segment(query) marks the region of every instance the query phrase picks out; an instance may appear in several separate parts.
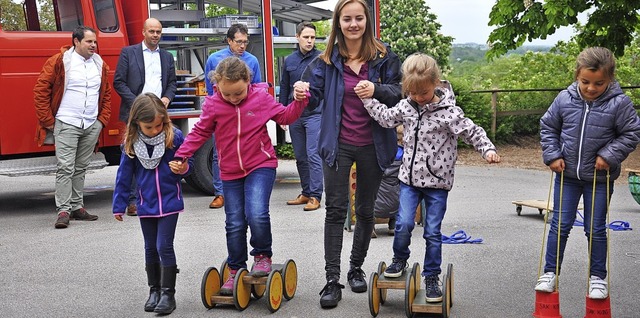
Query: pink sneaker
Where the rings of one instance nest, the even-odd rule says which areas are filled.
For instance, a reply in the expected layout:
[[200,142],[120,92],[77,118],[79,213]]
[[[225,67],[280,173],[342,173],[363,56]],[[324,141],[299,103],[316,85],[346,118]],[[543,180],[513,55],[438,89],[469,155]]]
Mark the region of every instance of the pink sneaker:
[[237,272],[237,270],[230,269],[230,273],[229,276],[225,282],[222,286],[220,290],[220,295],[233,295],[235,276]]
[[254,257],[254,264],[252,268],[252,270],[248,275],[256,277],[261,277],[268,276],[271,271],[272,263],[272,262],[271,258],[265,255],[259,255]]

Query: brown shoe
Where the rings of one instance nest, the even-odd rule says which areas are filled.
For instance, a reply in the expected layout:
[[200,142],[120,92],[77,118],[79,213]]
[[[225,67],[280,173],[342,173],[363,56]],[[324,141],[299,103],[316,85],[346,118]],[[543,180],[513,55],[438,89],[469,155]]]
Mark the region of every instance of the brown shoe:
[[79,209],[71,212],[71,213],[70,217],[75,220],[90,221],[94,221],[98,219],[98,215],[93,215],[88,213],[85,208],[81,208]]
[[314,197],[311,197],[308,202],[303,209],[305,210],[303,211],[311,211],[316,210],[320,207],[320,203],[319,200]]
[[296,205],[307,204],[309,201],[309,197],[303,196],[305,195],[300,194],[296,199],[287,201],[287,205]]
[[129,204],[126,210],[126,215],[131,216],[137,216],[137,207],[134,203],[130,203],[132,204]]
[[217,197],[216,195],[211,203],[210,202],[209,208],[214,209],[220,208],[224,206],[224,197],[221,195],[217,195]]
[[65,211],[59,211],[57,219],[54,225],[55,228],[61,229],[63,228],[67,228],[69,224],[70,218],[69,212]]

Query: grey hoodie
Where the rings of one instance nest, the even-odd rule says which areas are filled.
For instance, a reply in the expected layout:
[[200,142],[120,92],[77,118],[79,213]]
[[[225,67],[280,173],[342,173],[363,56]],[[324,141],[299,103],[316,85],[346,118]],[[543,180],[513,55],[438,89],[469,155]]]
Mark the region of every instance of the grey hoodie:
[[364,105],[371,117],[383,127],[388,128],[395,127],[402,124],[404,129],[403,143],[404,147],[404,153],[399,174],[399,180],[408,185],[420,188],[433,188],[450,190],[453,185],[457,155],[457,140],[459,136],[463,138],[464,142],[471,145],[484,156],[489,149],[495,151],[495,147],[486,134],[483,128],[474,124],[472,120],[465,118],[463,110],[455,104],[455,99],[450,83],[443,80],[435,93],[440,98],[440,102],[419,106],[408,98],[402,99],[395,107],[390,108],[374,99],[367,99],[363,100]]

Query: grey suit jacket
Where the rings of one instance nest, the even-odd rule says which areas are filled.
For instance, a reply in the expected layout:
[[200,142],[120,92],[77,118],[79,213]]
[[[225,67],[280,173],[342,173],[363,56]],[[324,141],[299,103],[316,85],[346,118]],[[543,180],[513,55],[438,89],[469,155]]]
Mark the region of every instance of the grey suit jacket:
[[[114,88],[121,98],[121,102],[119,119],[125,122],[128,120],[130,110],[134,99],[141,93],[145,83],[145,72],[144,61],[141,42],[134,45],[128,46],[123,48],[119,57],[113,84]],[[176,91],[176,76],[173,55],[165,50],[160,48],[162,87],[162,94],[159,98],[166,97],[173,101]]]

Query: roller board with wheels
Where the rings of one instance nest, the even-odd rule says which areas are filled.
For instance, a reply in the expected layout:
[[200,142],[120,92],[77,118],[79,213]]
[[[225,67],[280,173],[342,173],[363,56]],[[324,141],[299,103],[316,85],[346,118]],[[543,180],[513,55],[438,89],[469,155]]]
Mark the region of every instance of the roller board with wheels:
[[448,264],[447,269],[442,278],[442,302],[426,302],[426,290],[420,288],[420,281],[418,278],[415,288],[408,288],[414,286],[407,286],[405,293],[405,309],[407,317],[411,317],[416,313],[439,314],[444,318],[450,317],[450,310],[452,306],[453,284],[453,264]]
[[271,312],[275,312],[280,308],[283,298],[289,300],[293,298],[297,289],[297,268],[296,263],[290,259],[281,264],[272,264],[272,269],[268,276],[262,277],[244,276],[244,283],[250,286],[254,297],[258,299],[266,294],[268,308]]
[[[413,267],[404,271],[404,273],[399,277],[394,278],[392,277],[385,277],[384,272],[387,267],[386,263],[383,261],[379,263],[377,271],[372,273],[370,277],[368,292],[369,300],[369,307],[371,315],[375,317],[379,314],[380,306],[386,302],[387,292],[388,289],[395,289],[402,290],[406,288],[407,284],[410,284],[414,286],[419,283],[420,264],[414,263]],[[416,275],[413,273],[419,273]]]
[[241,268],[236,273],[236,278],[234,281],[233,291],[232,295],[220,295],[220,290],[223,284],[228,278],[230,274],[230,270],[225,259],[221,266],[221,271],[218,271],[215,267],[211,267],[206,270],[201,283],[201,295],[202,301],[205,307],[210,309],[219,304],[222,305],[234,305],[237,309],[241,311],[247,308],[251,297],[251,290],[250,286],[244,283],[244,277],[246,277],[248,273],[247,269]]

